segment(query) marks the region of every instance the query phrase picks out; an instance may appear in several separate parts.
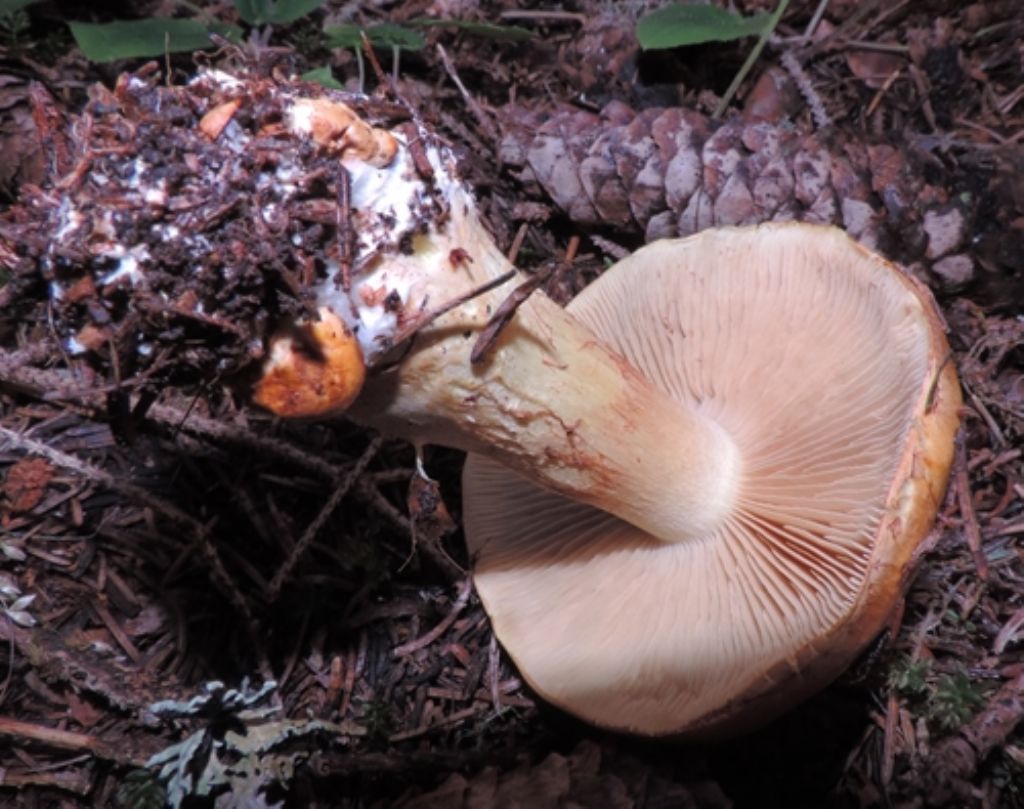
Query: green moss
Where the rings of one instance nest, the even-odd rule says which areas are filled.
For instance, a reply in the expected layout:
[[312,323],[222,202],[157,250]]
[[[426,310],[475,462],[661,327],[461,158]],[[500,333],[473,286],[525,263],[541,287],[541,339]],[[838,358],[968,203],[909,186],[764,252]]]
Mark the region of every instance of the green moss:
[[949,674],[940,676],[936,682],[927,703],[927,715],[937,726],[945,730],[956,730],[971,719],[978,710],[986,704],[985,689],[984,683],[971,679],[965,671],[960,670]]

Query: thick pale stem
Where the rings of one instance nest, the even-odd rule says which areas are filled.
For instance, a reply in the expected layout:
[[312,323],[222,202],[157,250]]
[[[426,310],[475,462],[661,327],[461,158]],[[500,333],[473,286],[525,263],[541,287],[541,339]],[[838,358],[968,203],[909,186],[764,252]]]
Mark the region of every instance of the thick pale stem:
[[[287,117],[294,131],[340,158],[349,176],[358,275],[350,286],[332,279],[317,291],[323,315],[308,337],[319,345],[319,357],[303,351],[286,336],[272,350],[256,400],[284,416],[324,415],[342,409],[359,393],[348,412],[354,419],[417,442],[443,444],[488,455],[538,484],[621,517],[670,543],[709,534],[731,510],[741,469],[735,444],[718,426],[660,392],[571,315],[537,291],[521,306],[480,363],[471,363],[472,348],[491,317],[522,277],[471,299],[425,326],[425,314],[460,299],[511,269],[477,219],[474,203],[450,171],[450,157],[431,145],[429,134],[388,133],[367,125],[346,105],[330,100],[295,98]],[[371,370],[359,392],[363,358]],[[401,338],[419,324],[419,331],[406,343]]]
[[[409,349],[400,352],[401,360],[385,371],[373,375],[349,412],[354,419],[416,441],[447,445],[487,455],[545,487],[617,515],[666,542],[707,534],[729,512],[739,473],[739,459],[732,441],[717,425],[660,392],[574,318],[539,291],[532,295],[502,332],[483,362],[473,365],[469,357],[480,331],[520,278],[464,304],[419,333]],[[432,307],[462,294],[508,270],[508,264],[477,221],[470,202],[456,206],[444,233],[422,238],[415,251],[419,280],[413,285],[408,308],[427,299]],[[456,247],[472,259],[453,268],[447,258]]]

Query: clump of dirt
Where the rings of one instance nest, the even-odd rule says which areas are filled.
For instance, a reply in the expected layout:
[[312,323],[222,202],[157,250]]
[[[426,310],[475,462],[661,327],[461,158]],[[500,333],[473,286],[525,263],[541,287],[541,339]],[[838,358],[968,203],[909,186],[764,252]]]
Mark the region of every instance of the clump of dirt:
[[[331,95],[320,86],[205,71],[184,86],[167,86],[153,71],[121,77],[112,91],[96,84],[82,113],[66,117],[41,95],[35,104],[47,107],[35,119],[53,122],[41,135],[55,170],[42,187],[30,188],[0,222],[0,263],[14,276],[3,289],[3,320],[48,322],[63,354],[86,358],[101,378],[124,389],[157,390],[161,385],[195,386],[238,375],[264,356],[264,339],[278,321],[304,315],[315,317],[311,288],[316,283],[340,282],[344,264],[351,265],[350,212],[345,206],[346,170],[336,156],[287,125],[288,107],[297,98]],[[362,116],[391,128],[412,116],[401,104],[336,93]]]

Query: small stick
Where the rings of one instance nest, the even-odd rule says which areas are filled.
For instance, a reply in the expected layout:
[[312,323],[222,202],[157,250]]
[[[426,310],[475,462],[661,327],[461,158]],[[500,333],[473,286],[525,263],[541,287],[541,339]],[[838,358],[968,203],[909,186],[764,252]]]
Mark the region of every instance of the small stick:
[[830,0],[820,0],[820,1],[810,21],[805,29],[803,36],[804,41],[810,40],[817,28],[821,20]]
[[910,50],[908,46],[902,45],[895,45],[865,40],[855,40],[851,39],[843,43],[843,50],[863,50],[890,54],[905,55],[909,55]]
[[902,67],[890,73],[869,104],[865,112],[865,117],[870,118],[874,113],[885,95],[895,82],[902,72]]
[[473,97],[462,82],[450,58],[442,44],[438,43],[436,48],[447,73],[460,92],[466,104],[488,139],[495,143],[500,139],[493,121],[486,114],[477,101]]
[[907,66],[920,99],[920,108],[929,126],[933,132],[939,131],[939,128],[934,109],[931,102],[931,87],[923,72],[911,61]]
[[344,471],[292,443],[270,436],[262,435],[249,429],[244,429],[191,412],[184,412],[173,406],[160,404],[151,407],[146,418],[192,434],[241,446],[260,453],[266,453],[311,471],[328,480],[340,480]]
[[391,348],[403,342],[417,332],[448,312],[484,293],[488,292],[512,279],[517,272],[513,269],[467,292],[455,297],[450,301],[436,308],[414,318],[408,325],[396,332],[391,341]]
[[457,598],[449,614],[431,630],[425,634],[394,649],[392,655],[397,658],[414,652],[427,646],[438,638],[451,626],[468,603],[471,590],[471,580],[467,577],[460,587]]
[[491,350],[501,332],[512,318],[519,306],[527,300],[532,293],[546,282],[551,275],[550,269],[535,274],[519,285],[502,303],[495,312],[477,338],[470,356],[471,363],[476,364],[482,361]]
[[472,350],[470,358],[473,365],[482,361],[493,347],[498,337],[518,309],[535,290],[550,280],[557,279],[574,260],[580,243],[579,237],[574,235],[570,240],[564,259],[556,273],[549,269],[537,273],[519,285],[500,305],[479,335]]
[[[208,439],[219,440],[282,459],[314,473],[323,478],[334,481],[342,479],[343,471],[293,443],[197,414],[192,409],[182,410],[173,405],[155,404],[146,411],[146,418],[150,421]],[[106,405],[101,395],[113,389],[110,385],[86,388],[71,387],[70,374],[62,371],[36,368],[27,364],[35,355],[31,353],[9,352],[0,349],[0,383],[14,386],[32,396],[45,401],[72,401],[95,410],[103,409]],[[46,343],[40,343],[43,354],[53,349]]]
[[414,542],[411,535],[412,530],[411,521],[388,501],[376,486],[361,480],[357,488],[357,496],[384,517],[390,520],[397,529],[410,534],[410,542]]
[[360,33],[362,41],[363,50],[369,62],[380,85],[391,95],[397,98],[398,94],[394,85],[383,69],[365,32],[361,29]]
[[136,665],[142,665],[142,656],[124,630],[116,621],[111,613],[99,600],[94,600],[92,606],[94,611],[120,646]]
[[572,264],[575,260],[581,241],[580,237],[577,235],[573,235],[570,239],[566,249],[565,255],[563,259],[562,266],[559,270],[559,272],[564,271],[565,268]]
[[503,20],[516,20],[575,23],[585,25],[589,18],[586,14],[555,10],[527,10],[510,10],[502,11],[499,16]]
[[[50,164],[50,173],[59,176],[65,175],[71,166],[71,154],[64,127],[54,99],[42,83],[33,80],[29,85],[29,95],[31,114],[38,135]],[[91,117],[86,124],[91,127]]]
[[529,228],[528,224],[524,222],[520,226],[509,249],[507,257],[510,264],[515,264]]
[[[86,796],[93,792],[93,779],[87,768],[73,770],[67,769],[50,773],[35,770],[27,772],[13,772],[8,769],[0,771],[0,786],[21,790],[30,787],[54,788],[81,796]],[[61,762],[61,766],[68,766],[81,760],[77,758],[70,762]]]
[[16,644],[13,638],[5,638],[8,642],[7,674],[2,684],[0,684],[0,706],[5,702],[8,694],[10,685],[13,679],[15,668],[15,654]]
[[119,755],[114,747],[92,735],[46,727],[5,717],[0,717],[0,736],[11,737],[16,740],[40,742],[57,748],[75,751],[87,751],[99,758],[132,764],[138,767],[144,766],[144,761]]
[[965,537],[980,579],[987,580],[989,575],[988,562],[983,550],[981,534],[972,499],[972,495],[967,474],[966,453],[962,436],[957,441],[955,466],[956,470],[955,475],[959,507],[963,522]]
[[[339,706],[338,715],[341,720],[346,716],[351,703],[351,698],[355,688],[357,673],[356,669],[357,663],[357,652],[353,649],[346,655],[345,662],[345,677],[343,685],[341,704]],[[363,632],[361,639],[366,635]]]
[[482,709],[476,705],[447,715],[432,723],[420,726],[420,727],[396,733],[388,737],[389,742],[394,743],[422,736],[437,728],[447,726],[472,717],[480,713]]
[[417,126],[411,121],[407,121],[398,126],[397,130],[405,136],[408,150],[418,176],[427,184],[434,184],[434,170],[427,153],[423,139]]
[[[822,53],[836,49],[843,40],[862,18],[882,5],[882,0],[869,0],[861,3],[832,31],[816,40],[804,41],[808,43],[803,49],[802,58],[806,61],[814,58]],[[903,2],[896,5],[902,6]]]
[[503,712],[500,684],[500,659],[496,636],[492,633],[490,638],[488,650],[488,675],[491,699],[496,715],[500,716]]
[[992,529],[988,534],[988,538],[996,538],[1014,535],[1024,535],[1024,522],[1019,522]]
[[351,179],[348,171],[343,165],[339,164],[337,174],[337,192],[338,204],[336,208],[336,241],[338,248],[338,259],[340,270],[340,279],[335,279],[336,283],[340,282],[341,289],[348,293],[351,288],[351,275],[353,260],[353,232],[351,218]]
[[998,447],[1002,447],[1007,445],[1008,441],[999,425],[988,409],[978,395],[973,392],[968,386],[965,386],[971,403],[974,408],[984,421],[991,432],[994,440]]
[[336,487],[315,518],[307,527],[270,583],[268,593],[269,603],[275,602],[279,596],[283,585],[331,515],[375,456],[382,444],[382,438],[375,437],[342,481]]
[[881,780],[882,784],[887,786],[891,783],[894,772],[896,753],[896,737],[900,708],[898,698],[895,691],[891,691],[887,698],[885,714],[883,722],[883,744],[882,751]]

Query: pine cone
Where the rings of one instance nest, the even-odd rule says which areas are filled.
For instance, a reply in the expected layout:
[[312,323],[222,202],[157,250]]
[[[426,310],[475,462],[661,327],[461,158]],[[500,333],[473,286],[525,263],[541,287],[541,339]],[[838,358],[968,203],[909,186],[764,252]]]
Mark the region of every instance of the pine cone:
[[883,143],[864,143],[836,133],[806,131],[789,124],[748,121],[739,115],[721,124],[695,111],[681,108],[653,108],[637,112],[615,101],[598,114],[565,107],[534,112],[510,105],[502,110],[503,137],[499,158],[535,191],[548,195],[572,220],[585,225],[610,225],[625,231],[640,231],[647,240],[687,235],[711,226],[751,224],[766,221],[795,220],[838,225],[863,243],[907,262],[949,260],[964,244],[973,210],[971,200],[925,182],[923,167],[909,150]]
[[635,33],[635,22],[624,17],[620,9],[609,7],[587,19],[575,37],[562,49],[558,63],[562,74],[583,95],[600,98],[621,97],[639,88],[636,82],[640,49]]

